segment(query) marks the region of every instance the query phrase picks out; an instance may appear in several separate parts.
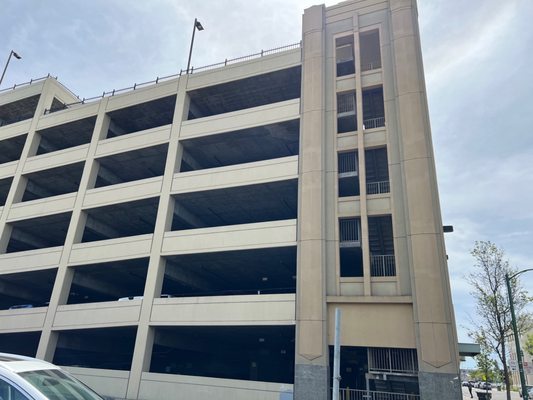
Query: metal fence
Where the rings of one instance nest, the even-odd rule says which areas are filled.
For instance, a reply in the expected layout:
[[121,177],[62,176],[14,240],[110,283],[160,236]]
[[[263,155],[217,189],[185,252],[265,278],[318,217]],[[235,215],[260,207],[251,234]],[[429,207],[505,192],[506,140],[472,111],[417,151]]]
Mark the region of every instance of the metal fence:
[[371,255],[371,276],[376,276],[381,277],[388,276],[396,276],[395,267],[395,259],[394,255]]
[[356,102],[355,97],[355,93],[351,92],[349,93],[344,93],[338,94],[337,99],[337,112],[338,114],[347,113],[355,113]]
[[369,348],[368,358],[369,366],[369,371],[377,372],[400,373],[416,374],[418,371],[418,364],[416,350],[412,349],[386,348]]
[[372,195],[372,194],[376,194],[389,193],[390,191],[390,183],[387,179],[387,181],[369,182],[367,182],[367,194]]
[[356,245],[360,243],[360,235],[359,220],[354,218],[344,219],[339,220],[340,238],[340,247],[348,247],[352,245]]
[[367,71],[375,69],[378,69],[382,67],[380,59],[376,61],[370,62],[361,65],[361,70],[363,71]]
[[363,121],[364,127],[364,129],[371,129],[385,126],[385,117],[377,117],[379,118],[375,118],[367,119]]
[[338,170],[339,174],[348,173],[357,171],[357,156],[356,152],[348,152],[344,153],[338,153]]
[[374,391],[365,390],[349,389],[342,389],[342,387],[339,391],[339,400],[419,400],[421,396],[414,394],[397,393]]

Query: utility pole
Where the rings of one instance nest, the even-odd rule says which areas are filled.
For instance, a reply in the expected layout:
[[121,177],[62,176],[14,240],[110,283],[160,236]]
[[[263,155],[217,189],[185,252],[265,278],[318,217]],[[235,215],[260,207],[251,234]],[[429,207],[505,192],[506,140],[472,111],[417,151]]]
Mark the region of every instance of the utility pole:
[[341,313],[339,308],[336,308],[335,317],[335,327],[334,350],[333,377],[333,395],[332,400],[339,400],[339,386],[341,378],[340,373],[340,327]]
[[526,386],[525,380],[525,376],[523,366],[523,362],[517,325],[512,294],[511,285],[510,281],[517,276],[522,273],[533,270],[533,268],[520,271],[510,276],[506,272],[505,278],[507,289],[511,315],[511,319],[515,343],[519,372],[521,387],[522,398],[525,400],[529,399]]

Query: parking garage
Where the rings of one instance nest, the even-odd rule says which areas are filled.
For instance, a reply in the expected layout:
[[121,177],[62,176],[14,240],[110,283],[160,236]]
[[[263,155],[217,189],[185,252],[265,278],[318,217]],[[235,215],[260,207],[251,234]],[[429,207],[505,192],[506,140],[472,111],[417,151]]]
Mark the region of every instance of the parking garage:
[[36,133],[39,139],[39,145],[36,154],[38,155],[73,147],[89,143],[91,140],[95,124],[96,118],[95,116],[86,118],[37,131]]
[[192,171],[259,161],[297,155],[299,151],[299,120],[293,120],[235,131],[180,141],[183,148],[183,154],[180,172]]
[[189,107],[188,120],[231,112],[293,99],[300,97],[301,79],[301,65],[290,68],[276,71],[229,82],[193,90],[188,92],[190,103]]
[[117,328],[101,328],[77,330],[71,330],[59,331],[57,345],[53,359],[53,364],[64,366],[73,366],[91,368],[122,370],[130,370],[137,329],[136,327],[119,327]]
[[165,166],[168,144],[162,144],[160,145],[148,147],[126,152],[115,154],[97,159],[99,167],[95,187],[100,187],[143,179],[163,175]]
[[175,203],[172,230],[178,230],[241,224],[291,219],[295,219],[297,215],[297,179],[280,181],[221,189],[179,194],[174,196]]
[[150,368],[150,372],[232,379],[272,382],[292,384],[294,380],[294,364],[295,330],[294,326],[182,326],[178,327],[155,327],[155,337]]
[[138,104],[128,107],[109,112],[110,122],[106,137],[110,138],[161,126],[167,125],[172,123],[176,99],[176,95],[166,97]]
[[62,246],[65,240],[71,216],[70,212],[28,219],[12,222],[8,224],[12,229],[7,248],[7,253],[23,251],[44,248],[58,246]]
[[162,289],[162,293],[176,297],[209,296],[274,294],[283,293],[295,293],[296,287],[296,247],[280,247],[274,248],[257,249],[234,251],[187,254],[165,257],[166,265]]
[[51,296],[57,272],[57,268],[46,269],[27,272],[4,274],[0,275],[0,309],[14,309],[43,307],[47,307]]
[[110,301],[115,301],[121,298],[128,297],[139,296],[143,295],[148,266],[148,258],[135,259],[95,264],[83,265],[72,267],[73,271],[73,276],[67,304],[77,304]]
[[155,225],[159,198],[149,198],[141,200],[88,209],[84,211],[86,215],[86,220],[82,240],[82,242],[88,242],[153,233]]

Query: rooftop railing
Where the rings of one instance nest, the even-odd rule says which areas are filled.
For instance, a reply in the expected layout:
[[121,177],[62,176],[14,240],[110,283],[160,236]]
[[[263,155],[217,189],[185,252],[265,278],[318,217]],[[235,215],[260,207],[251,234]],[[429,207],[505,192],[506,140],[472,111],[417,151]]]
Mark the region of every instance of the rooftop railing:
[[[288,45],[260,51],[260,52],[248,55],[230,59],[227,59],[222,62],[199,67],[197,68],[192,67],[189,71],[181,69],[179,73],[162,77],[158,77],[154,80],[141,83],[136,83],[132,86],[120,89],[114,89],[110,91],[105,91],[100,95],[87,98],[81,98],[71,92],[75,97],[81,100],[71,103],[64,104],[63,109],[93,101],[106,97],[111,97],[115,95],[131,91],[155,84],[157,84],[176,78],[188,73],[192,74],[199,71],[204,71],[227,66],[233,64],[258,58],[299,48],[301,47],[301,41],[299,42]],[[22,86],[31,85],[31,84],[51,77],[49,73],[47,76],[36,79],[20,84],[16,84],[12,87],[0,90],[0,93],[4,91],[11,90]],[[51,112],[50,109],[46,109],[44,113],[47,114]],[[57,80],[57,76],[52,78]],[[63,86],[68,90],[63,84]]]
[[13,84],[15,85],[0,90],[0,93],[4,92],[25,86],[28,86],[38,82],[40,82],[46,79],[51,77],[57,80],[57,77],[52,77],[49,73],[48,75],[25,82],[17,84]]

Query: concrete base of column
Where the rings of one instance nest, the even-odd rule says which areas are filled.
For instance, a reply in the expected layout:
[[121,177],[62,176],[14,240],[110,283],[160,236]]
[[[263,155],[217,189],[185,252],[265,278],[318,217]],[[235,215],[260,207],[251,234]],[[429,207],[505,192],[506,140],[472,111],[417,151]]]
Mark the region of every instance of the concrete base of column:
[[294,400],[327,400],[330,398],[329,381],[329,368],[325,366],[295,364],[295,371],[294,394]]
[[461,400],[462,398],[461,382],[457,374],[420,372],[418,375],[419,379],[420,395],[420,400],[432,400],[436,399],[443,400]]

